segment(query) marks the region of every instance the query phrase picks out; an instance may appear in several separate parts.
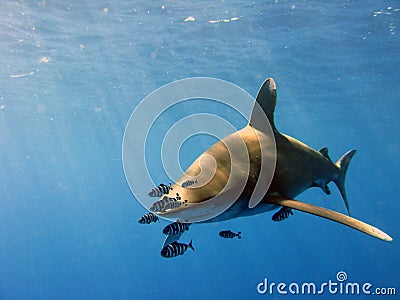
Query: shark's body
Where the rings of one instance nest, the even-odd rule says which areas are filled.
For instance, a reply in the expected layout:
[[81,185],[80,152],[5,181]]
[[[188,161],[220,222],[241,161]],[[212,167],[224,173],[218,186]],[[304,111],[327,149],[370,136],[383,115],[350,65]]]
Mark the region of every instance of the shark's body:
[[[367,233],[384,240],[391,241],[390,237],[378,229],[365,223],[339,213],[298,201],[292,199],[311,187],[319,187],[327,194],[331,193],[327,185],[331,181],[336,184],[344,200],[348,213],[349,207],[344,187],[344,181],[348,165],[356,150],[350,151],[335,164],[330,159],[326,148],[318,151],[291,137],[281,133],[276,129],[274,121],[274,114],[276,99],[276,85],[272,78],[266,80],[260,89],[256,101],[263,111],[271,126],[269,131],[262,126],[260,114],[255,109],[248,125],[243,129],[231,134],[215,144],[202,154],[188,169],[182,177],[173,186],[173,193],[165,196],[172,196],[178,193],[182,199],[187,200],[188,205],[175,210],[164,212],[160,215],[170,218],[181,218],[182,214],[187,213],[188,222],[216,222],[263,213],[284,206],[303,211],[339,222]],[[200,176],[202,169],[212,168],[210,163],[201,164],[201,160],[208,156],[214,157],[216,173],[207,183],[187,188],[182,187],[183,182]],[[239,140],[244,142],[248,155],[248,165],[242,160],[231,161],[231,156],[228,150],[229,146],[239,144]],[[275,162],[276,157],[276,163],[272,178],[266,178],[263,174],[262,162]],[[261,197],[253,200],[252,195],[258,183],[265,187]],[[240,196],[231,203],[229,198],[236,193]],[[244,180],[244,187],[236,191],[238,183]]]

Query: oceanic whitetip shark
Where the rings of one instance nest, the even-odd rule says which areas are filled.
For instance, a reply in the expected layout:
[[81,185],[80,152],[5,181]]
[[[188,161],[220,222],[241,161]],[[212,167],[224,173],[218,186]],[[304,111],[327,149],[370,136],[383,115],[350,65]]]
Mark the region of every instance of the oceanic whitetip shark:
[[[177,198],[186,204],[160,212],[159,215],[171,219],[178,219],[182,222],[217,222],[245,216],[251,216],[284,207],[301,211],[338,222],[385,241],[392,241],[391,237],[377,228],[351,217],[337,212],[293,199],[310,187],[319,187],[327,194],[331,193],[328,187],[328,182],[334,182],[338,188],[343,199],[349,216],[349,207],[344,185],[347,169],[356,150],[349,151],[345,154],[335,163],[329,158],[327,148],[317,151],[290,136],[280,133],[275,125],[274,118],[276,99],[276,85],[273,79],[269,78],[264,82],[259,91],[249,124],[244,128],[224,138],[212,146],[197,158],[184,174],[159,201]],[[244,148],[246,153],[242,158],[231,161],[232,151],[242,148],[238,152],[242,153]],[[271,178],[263,175],[262,160],[272,168]],[[270,126],[265,126],[261,120],[259,107],[268,120]],[[164,246],[178,239],[180,235],[167,237]],[[205,180],[202,176],[209,169],[213,176]],[[187,182],[195,183],[189,187]]]

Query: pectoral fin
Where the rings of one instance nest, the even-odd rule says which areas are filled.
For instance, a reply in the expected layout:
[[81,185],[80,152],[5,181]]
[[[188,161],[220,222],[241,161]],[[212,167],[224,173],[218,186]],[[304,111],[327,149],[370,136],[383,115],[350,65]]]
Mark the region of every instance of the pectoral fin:
[[309,204],[299,201],[278,196],[271,196],[267,201],[269,203],[292,208],[301,211],[305,212],[331,220],[345,225],[370,235],[385,241],[391,242],[393,239],[388,235],[379,229],[375,227],[351,217],[328,209]]

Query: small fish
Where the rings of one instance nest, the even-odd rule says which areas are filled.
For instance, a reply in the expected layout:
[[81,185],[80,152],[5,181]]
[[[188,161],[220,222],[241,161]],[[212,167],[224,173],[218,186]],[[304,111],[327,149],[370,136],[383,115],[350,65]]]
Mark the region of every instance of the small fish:
[[176,199],[175,198],[171,198],[166,196],[165,195],[162,199],[155,202],[154,202],[150,208],[150,211],[155,212],[163,212],[166,210],[165,207],[168,203],[172,201],[176,201]]
[[184,232],[189,230],[189,225],[190,227],[191,223],[187,223],[175,222],[168,225],[163,229],[163,233],[167,235],[171,235],[175,236],[176,235]]
[[137,221],[141,224],[149,224],[153,222],[157,222],[159,220],[158,216],[152,213],[149,213],[144,215]]
[[227,231],[223,231],[219,232],[219,236],[223,238],[228,238],[232,239],[236,237],[238,237],[238,239],[241,239],[241,232],[235,233],[229,230],[225,230]]
[[164,184],[161,184],[156,187],[155,187],[147,194],[151,197],[160,197],[164,195],[169,193],[170,190],[172,190],[172,188],[171,184],[168,186]]
[[186,251],[189,247],[190,248],[194,251],[194,249],[192,243],[192,239],[189,244],[187,244],[179,243],[175,241],[165,247],[161,250],[161,256],[167,258],[171,258],[179,255],[183,255]]
[[165,204],[167,205],[164,206],[164,210],[173,209],[179,208],[179,207],[183,205],[188,205],[186,204],[187,200],[183,201],[185,202],[179,201],[171,201]]
[[174,209],[179,207],[187,202],[187,200],[183,201],[179,201],[181,200],[181,198],[177,192],[177,194],[176,198],[175,198],[164,196],[161,200],[154,202],[150,208],[150,211],[155,212],[164,212],[168,209]]
[[292,209],[288,207],[282,207],[281,209],[272,216],[272,220],[276,222],[285,220],[286,219],[290,216],[288,215],[293,215]]
[[197,180],[188,180],[184,182],[181,184],[182,189],[183,188],[189,187],[191,186],[196,183],[197,183]]
[[165,210],[164,208],[166,203],[165,199],[161,199],[161,200],[154,202],[150,208],[150,211],[153,212],[164,212]]

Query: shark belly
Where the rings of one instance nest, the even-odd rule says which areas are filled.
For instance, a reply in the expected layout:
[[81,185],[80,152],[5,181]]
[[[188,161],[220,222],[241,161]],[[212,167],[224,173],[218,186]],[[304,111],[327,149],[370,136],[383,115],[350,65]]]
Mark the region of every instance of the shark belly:
[[215,217],[200,223],[213,223],[225,221],[241,217],[245,217],[250,216],[262,214],[269,211],[275,210],[281,206],[262,202],[255,207],[250,209],[248,206],[248,198],[239,198],[234,204],[221,214]]

